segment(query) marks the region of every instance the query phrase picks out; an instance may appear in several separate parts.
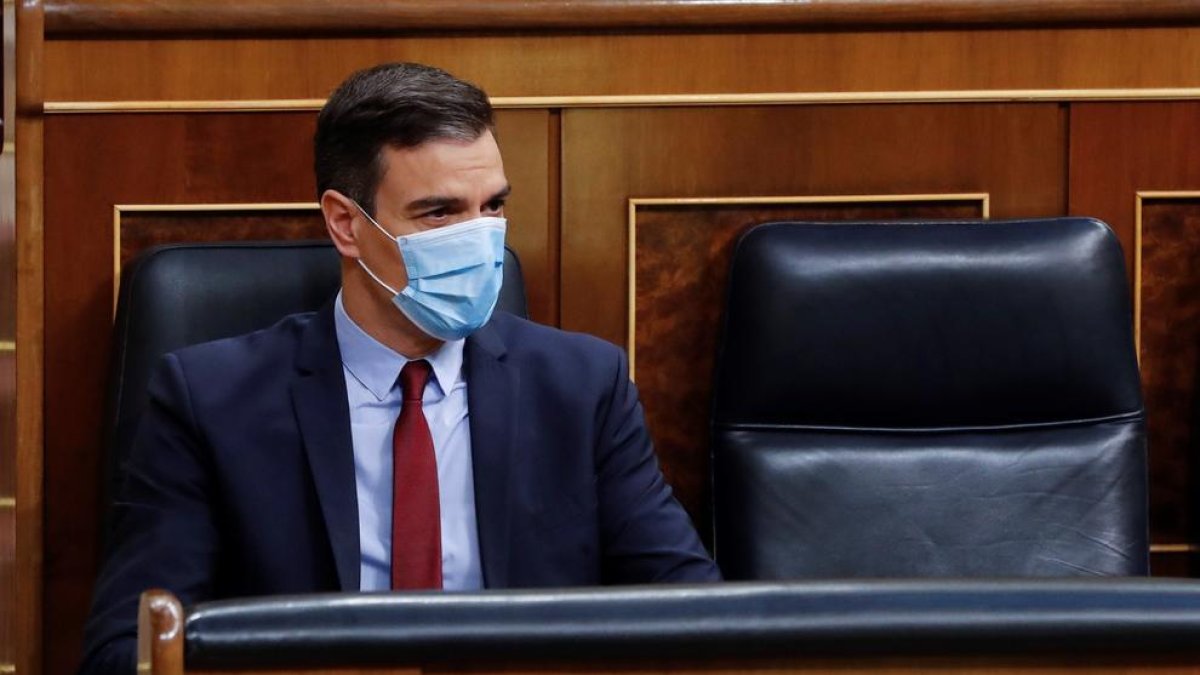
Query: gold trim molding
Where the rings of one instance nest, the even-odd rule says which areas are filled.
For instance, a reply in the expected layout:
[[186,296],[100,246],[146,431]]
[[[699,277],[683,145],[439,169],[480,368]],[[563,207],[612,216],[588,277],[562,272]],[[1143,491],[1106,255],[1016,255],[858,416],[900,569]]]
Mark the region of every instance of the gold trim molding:
[[639,207],[670,206],[722,206],[755,205],[772,206],[802,204],[922,203],[927,202],[979,202],[983,219],[990,218],[990,193],[948,193],[943,194],[904,194],[785,196],[713,197],[677,198],[629,198],[628,203],[627,240],[627,349],[630,379],[636,378],[636,259],[637,211]]
[[1142,283],[1143,269],[1143,207],[1145,201],[1166,200],[1200,200],[1200,191],[1137,191],[1135,198],[1134,259],[1134,290],[1133,295],[1135,352],[1140,364],[1141,354]]
[[[491,102],[496,109],[755,106],[770,105],[829,105],[891,103],[1047,102],[1200,100],[1200,88],[1136,88],[1132,89],[1007,89],[985,90],[893,91],[809,92],[556,96],[494,97]],[[249,112],[318,111],[324,104],[326,99],[262,99],[250,100],[46,101],[42,110],[48,114],[153,113],[160,112]]]
[[16,665],[9,663],[0,663],[0,675],[10,675],[16,673]]
[[1187,554],[1200,553],[1200,544],[1192,543],[1176,543],[1172,544],[1151,544],[1150,549],[1151,554]]
[[16,351],[16,346],[15,341],[11,340],[4,340],[0,342],[0,353],[11,353]]
[[[14,509],[16,505],[16,501],[15,497],[4,497],[0,499],[0,509]],[[0,664],[1,668],[3,664]]]
[[320,205],[315,202],[250,202],[248,203],[209,203],[165,204],[117,204],[113,206],[113,316],[115,316],[120,287],[121,267],[121,242],[122,218],[124,214],[143,213],[191,213],[195,214],[266,211],[291,211],[302,212],[309,211],[316,212],[320,210]]

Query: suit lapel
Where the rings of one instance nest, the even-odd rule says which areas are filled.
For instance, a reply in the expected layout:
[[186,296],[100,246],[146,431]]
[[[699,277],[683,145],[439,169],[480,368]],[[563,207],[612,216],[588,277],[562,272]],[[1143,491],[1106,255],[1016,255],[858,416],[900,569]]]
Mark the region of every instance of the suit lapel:
[[476,513],[485,588],[504,588],[508,586],[510,509],[509,476],[517,430],[517,408],[519,375],[515,368],[504,361],[505,349],[503,342],[495,328],[493,320],[467,339],[465,355]]
[[293,404],[332,549],[340,586],[342,591],[358,591],[360,584],[360,551],[355,473],[347,396],[334,324],[333,307],[331,303],[315,315],[302,334],[296,374],[291,386]]

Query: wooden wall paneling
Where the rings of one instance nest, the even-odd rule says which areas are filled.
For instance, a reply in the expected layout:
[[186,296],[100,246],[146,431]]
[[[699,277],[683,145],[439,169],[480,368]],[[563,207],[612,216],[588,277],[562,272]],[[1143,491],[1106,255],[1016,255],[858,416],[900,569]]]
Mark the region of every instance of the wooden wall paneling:
[[289,144],[279,139],[311,135],[312,121],[298,116],[209,116],[193,119],[172,115],[135,118],[53,117],[46,124],[46,298],[55,311],[46,315],[46,432],[45,635],[55,635],[55,645],[46,644],[45,673],[67,673],[77,665],[83,624],[96,569],[102,469],[101,436],[114,300],[114,257],[113,208],[115,204],[270,202],[309,202],[315,200],[311,169],[311,150],[306,144]]
[[1154,461],[1151,484],[1158,510],[1154,515],[1157,529],[1185,533],[1185,548],[1174,555],[1188,564],[1188,568],[1155,570],[1157,575],[1200,572],[1196,555],[1200,514],[1200,191],[1192,193],[1167,193],[1158,196],[1142,195],[1138,211],[1137,320],[1144,390],[1149,419],[1149,443]]
[[[15,109],[12,121],[15,139],[15,203],[17,304],[16,309],[16,495],[14,668],[19,675],[31,675],[42,672],[42,640],[41,623],[43,603],[43,461],[44,327],[43,248],[44,244],[43,195],[43,14],[40,0],[27,0],[4,7],[6,14],[12,6],[16,26],[15,83]],[[5,117],[6,137],[10,118]]]
[[[320,219],[292,211],[238,212],[204,212],[203,204],[307,203],[315,200],[311,144],[315,115],[309,112],[243,114],[58,116],[46,124],[46,298],[55,311],[46,315],[46,463],[45,604],[44,631],[57,637],[45,654],[47,673],[68,673],[77,665],[82,627],[96,570],[101,478],[101,437],[115,286],[114,257],[128,258],[139,248],[167,241],[274,236],[286,229],[299,238],[322,234]],[[498,135],[506,152],[506,170],[516,189],[507,212],[513,223],[510,241],[524,262],[534,317],[544,318],[553,293],[544,290],[549,279],[548,206],[547,112],[507,110],[498,117]],[[182,211],[147,212],[132,208],[121,210],[121,236],[114,241],[114,205],[190,205]]]
[[102,471],[101,438],[114,302],[114,204],[273,202],[310,202],[315,200],[311,166],[311,114],[258,115],[63,117],[46,120],[46,253],[45,257],[46,301],[55,311],[46,313],[45,452],[46,466],[44,634],[55,636],[44,652],[45,673],[68,673],[78,664],[83,624],[96,571]]
[[1109,224],[1118,235],[1126,254],[1127,267],[1132,275],[1135,249],[1134,234],[1136,192],[1150,190],[1200,190],[1200,164],[1196,160],[1200,139],[1200,102],[1127,102],[1123,103],[1076,103],[1071,105],[1069,208],[1071,214],[1097,217]]
[[[11,506],[6,506],[0,517],[0,585],[0,651],[0,663],[6,672],[15,671],[16,645],[15,635],[16,615],[17,611],[15,593],[16,589],[15,546],[15,509]],[[11,359],[3,358],[3,372],[5,376],[12,376]]]
[[0,10],[0,92],[0,123],[3,127],[3,147],[0,151],[0,670],[15,668],[16,582],[16,401],[16,268],[15,135],[13,131],[15,115],[15,8],[11,3]]
[[350,71],[390,60],[416,60],[447,68],[456,75],[479,82],[494,97],[793,92],[889,92],[954,90],[1200,87],[1200,26],[1165,27],[855,32],[730,32],[537,35],[513,32],[469,35],[421,34],[348,38],[266,40],[249,37],[160,39],[95,37],[51,40],[47,45],[47,101],[78,101],[323,99]]
[[[1188,297],[1185,290],[1200,264],[1193,246],[1196,235],[1194,201],[1149,200],[1143,218],[1141,286],[1132,290],[1141,300],[1141,364],[1147,412],[1150,458],[1152,565],[1156,573],[1198,573],[1196,550],[1187,548],[1200,542],[1200,521],[1195,500],[1200,493],[1200,466],[1195,449],[1185,438],[1190,429],[1200,429],[1195,418],[1179,407],[1178,397],[1196,396],[1200,382],[1187,387],[1189,351],[1174,342],[1194,328],[1189,322],[1200,297]],[[1069,209],[1072,214],[1098,217],[1111,225],[1125,249],[1129,270],[1133,272],[1138,243],[1135,232],[1138,191],[1200,191],[1200,102],[1147,103],[1075,104],[1071,108]]]
[[[17,605],[16,600],[17,579],[16,556],[16,464],[15,449],[16,433],[16,357],[10,331],[0,344],[0,670],[15,663]],[[15,297],[5,298],[5,322],[11,325],[15,312]],[[15,266],[0,267],[0,272],[7,276],[15,273]],[[4,246],[12,247],[10,239]]]
[[987,217],[986,194],[957,198],[933,199],[900,196],[862,201],[853,197],[806,203],[773,203],[768,199],[734,203],[658,203],[631,210],[633,287],[631,291],[636,327],[631,332],[629,350],[648,424],[655,432],[656,452],[679,499],[695,519],[707,542],[710,534],[709,444],[712,383],[728,268],[737,238],[756,224],[782,220],[827,221],[902,219],[963,219]]
[[[119,271],[139,254],[153,246],[182,242],[196,242],[323,239],[327,235],[319,209],[314,204],[295,208],[251,208],[239,209],[235,206],[216,209],[202,205],[174,207],[170,210],[145,210],[134,207],[121,207],[113,225],[120,230],[114,233],[114,278],[119,280]],[[120,287],[116,283],[114,292]]]
[[[626,345],[629,311],[627,277],[629,266],[627,231],[629,198],[715,198],[719,197],[976,193],[990,193],[992,217],[1061,215],[1065,209],[1066,110],[1055,104],[989,105],[946,105],[924,105],[689,109],[567,110],[563,112],[562,325]],[[649,358],[639,336],[636,378],[650,386],[647,410],[656,442],[669,445],[663,464],[694,516],[702,522],[706,511],[702,488],[707,480],[707,454],[704,446],[696,447],[699,391],[711,375],[707,362],[696,361],[682,386],[692,392],[685,402],[658,402],[659,390],[671,387],[670,379],[688,367],[661,354]],[[681,255],[697,242],[654,241],[655,257],[663,260],[676,246]],[[653,309],[636,307],[641,326],[656,320],[668,327],[672,319],[647,315],[664,305],[655,300]],[[665,278],[678,280],[688,275],[677,262]],[[696,213],[697,228],[713,222],[714,214]],[[700,246],[721,246],[710,232]],[[660,292],[646,286],[647,302]],[[653,233],[655,228],[638,226],[639,233]]]
[[504,161],[506,174],[514,190],[504,211],[508,220],[507,243],[519,256],[526,283],[530,315],[534,320],[557,326],[558,281],[557,154],[551,147],[557,144],[556,127],[548,110],[504,110],[497,113],[497,139]]
[[626,337],[627,199],[637,197],[714,197],[961,193],[990,193],[993,218],[1061,215],[1065,208],[1065,112],[1055,104],[966,104],[962,105],[908,105],[602,110],[568,110],[563,112],[563,147],[562,298],[564,327],[590,332],[623,346]]
[[286,33],[371,32],[394,30],[561,29],[587,30],[650,29],[672,26],[745,29],[778,26],[809,29],[851,26],[1038,25],[1200,21],[1200,6],[1181,0],[1060,1],[1049,3],[1039,0],[826,0],[816,3],[797,3],[786,0],[763,0],[751,3],[698,3],[685,0],[626,0],[617,4],[608,0],[492,0],[486,4],[468,0],[365,0],[330,5],[320,0],[260,0],[252,4],[233,0],[211,0],[201,7],[188,0],[52,0],[47,3],[47,28],[50,33],[84,35],[115,32],[184,33]]

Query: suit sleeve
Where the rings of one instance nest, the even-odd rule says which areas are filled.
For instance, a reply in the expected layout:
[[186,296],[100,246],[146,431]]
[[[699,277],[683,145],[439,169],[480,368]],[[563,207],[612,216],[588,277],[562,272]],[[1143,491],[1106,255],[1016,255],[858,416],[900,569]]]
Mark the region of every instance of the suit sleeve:
[[623,351],[614,349],[616,355],[608,400],[602,408],[597,443],[597,487],[603,548],[602,579],[606,584],[676,582],[720,581],[720,573],[702,546],[690,518],[675,498],[657,463],[636,388],[629,378],[627,360]]
[[212,595],[218,550],[218,534],[214,522],[212,474],[195,421],[183,368],[177,357],[169,354],[159,363],[149,385],[149,399],[125,470],[126,479],[114,504],[112,544],[95,585],[90,616],[85,631],[85,649],[80,674],[131,675],[136,671],[136,625],[140,593],[151,588],[169,589],[187,606]]

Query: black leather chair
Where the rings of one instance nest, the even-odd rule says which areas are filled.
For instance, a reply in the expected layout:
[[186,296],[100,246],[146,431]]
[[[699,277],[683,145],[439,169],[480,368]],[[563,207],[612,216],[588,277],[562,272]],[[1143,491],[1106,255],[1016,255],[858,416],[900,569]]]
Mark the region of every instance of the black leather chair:
[[[120,469],[131,448],[138,421],[143,410],[150,373],[160,356],[181,347],[266,328],[288,314],[317,310],[332,299],[340,286],[340,258],[329,241],[305,241],[297,242],[238,242],[167,245],[148,250],[123,271],[119,294],[109,386],[107,422],[106,505],[119,487]],[[511,250],[506,248],[503,285],[497,309],[527,317],[525,290],[519,261]]]
[[1142,575],[1148,567],[1146,466],[1143,405],[1132,337],[1128,284],[1120,244],[1105,224],[1089,218],[1026,221],[930,223],[766,224],[749,231],[738,244],[732,265],[715,388],[713,464],[716,558],[727,578]]

